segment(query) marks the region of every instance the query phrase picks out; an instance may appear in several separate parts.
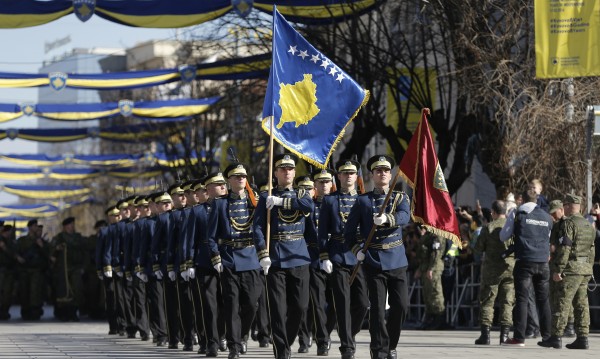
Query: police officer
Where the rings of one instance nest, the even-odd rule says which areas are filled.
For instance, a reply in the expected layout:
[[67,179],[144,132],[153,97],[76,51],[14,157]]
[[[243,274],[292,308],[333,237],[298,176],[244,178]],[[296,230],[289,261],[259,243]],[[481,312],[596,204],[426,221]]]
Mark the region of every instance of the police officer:
[[285,153],[274,157],[275,178],[277,179],[277,188],[273,189],[271,196],[261,194],[255,214],[253,231],[257,241],[264,241],[267,236],[267,211],[271,210],[270,227],[269,257],[261,257],[260,264],[267,278],[267,289],[275,358],[282,359],[291,357],[290,347],[298,333],[303,314],[307,309],[309,301],[310,260],[305,237],[315,236],[314,228],[307,219],[314,209],[313,200],[304,189],[294,190],[293,184],[297,159],[295,155]]
[[513,274],[514,262],[514,255],[503,255],[513,243],[512,238],[502,243],[498,236],[506,221],[506,206],[504,201],[497,200],[492,203],[491,210],[492,222],[483,227],[474,248],[476,253],[483,253],[481,282],[479,292],[481,336],[474,343],[478,345],[490,345],[490,329],[492,325],[494,316],[494,304],[497,297],[500,309],[499,318],[501,328],[500,345],[507,340],[512,322],[512,313],[514,302],[514,279]]
[[19,278],[19,283],[21,303],[21,317],[25,320],[39,320],[43,313],[43,309],[44,295],[43,291],[45,280],[45,272],[48,268],[49,262],[49,247],[42,237],[42,226],[39,225],[37,219],[32,219],[27,223],[28,233],[17,240],[17,246],[18,254],[24,261]]
[[570,349],[589,349],[588,339],[590,320],[587,290],[592,271],[594,253],[595,229],[580,213],[582,200],[579,196],[572,194],[567,194],[563,204],[565,211],[564,231],[558,241],[555,259],[552,264],[552,280],[560,284],[555,299],[557,308],[561,308],[552,316],[552,336],[548,339],[537,343],[541,346],[560,349],[562,345],[561,337],[566,327],[569,314],[569,303],[573,304],[575,324],[575,330],[578,338],[572,343],[565,346]]
[[542,209],[537,206],[537,195],[533,189],[528,189],[522,195],[524,203],[515,210],[511,212],[500,233],[500,239],[504,242],[511,239],[514,233],[516,263],[513,271],[514,275],[516,302],[513,314],[514,332],[514,337],[507,340],[501,345],[516,346],[525,346],[525,330],[527,323],[527,304],[529,291],[532,286],[535,291],[537,308],[540,312],[540,330],[543,340],[547,340],[550,335],[550,322],[551,318],[549,300],[549,270],[548,261],[550,253],[549,246],[549,239],[553,221],[551,216]]
[[421,328],[427,330],[438,330],[445,321],[444,316],[445,312],[444,299],[441,280],[441,275],[444,268],[444,262],[443,258],[446,251],[446,240],[429,231],[427,231],[425,227],[421,227],[422,234],[419,240],[419,244],[417,248],[417,257],[419,262],[419,266],[414,275],[414,279],[420,279],[423,287],[423,297],[427,319]]
[[[359,196],[348,217],[344,232],[345,241],[351,247],[359,262],[363,261],[366,280],[368,284],[370,304],[370,321],[369,329],[371,336],[370,350],[372,358],[382,358],[397,359],[396,347],[400,337],[401,330],[408,308],[408,285],[406,272],[408,263],[402,238],[402,227],[410,220],[409,196],[403,192],[395,191],[389,187],[391,178],[391,169],[394,165],[394,161],[390,156],[377,155],[370,158],[366,164],[374,184],[374,190]],[[362,244],[357,242],[358,227],[363,238],[367,238],[373,226],[376,226],[371,245],[367,248],[361,248]],[[388,191],[393,191],[381,217],[379,214]],[[386,322],[386,298],[389,294],[389,316]]]
[[[330,274],[330,278],[338,327],[337,331],[340,338],[340,350],[342,359],[353,359],[356,347],[355,336],[360,330],[369,305],[367,288],[364,278],[363,266],[359,267],[356,278],[351,286],[349,281],[353,267],[359,263],[344,238],[344,229],[351,209],[356,202],[358,195],[356,188],[357,174],[361,164],[352,160],[342,160],[336,166],[340,186],[339,190],[324,198],[320,208],[318,235],[322,270]],[[359,236],[355,243],[360,244],[363,239]]]
[[214,257],[218,260],[214,265],[215,270],[221,274],[221,286],[224,303],[224,314],[227,330],[226,334],[229,351],[229,359],[239,358],[239,354],[245,354],[247,349],[247,340],[249,331],[257,309],[257,301],[264,283],[259,271],[260,267],[259,258],[267,256],[265,243],[254,239],[252,231],[252,223],[254,216],[255,206],[250,197],[256,198],[257,194],[246,192],[247,171],[242,163],[233,163],[225,169],[224,175],[227,179],[230,189],[228,196],[213,199],[208,224],[208,244],[209,248],[219,247],[219,256]]

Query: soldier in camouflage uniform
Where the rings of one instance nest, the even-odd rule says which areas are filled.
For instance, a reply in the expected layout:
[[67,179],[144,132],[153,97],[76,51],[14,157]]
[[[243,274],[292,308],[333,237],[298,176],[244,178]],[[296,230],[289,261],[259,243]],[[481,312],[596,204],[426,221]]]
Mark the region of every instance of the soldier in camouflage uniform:
[[420,279],[423,287],[423,296],[427,320],[423,324],[421,329],[428,330],[438,330],[444,321],[445,308],[443,291],[441,280],[441,275],[444,268],[444,262],[443,257],[446,251],[446,240],[430,232],[427,232],[425,228],[421,227],[421,236],[419,240],[419,244],[417,248],[417,257],[419,266],[414,275],[415,279]]
[[[552,228],[550,240],[550,249],[551,253],[550,266],[555,261],[556,255],[556,248],[560,245],[558,241],[562,236],[564,229],[564,221],[566,218],[564,215],[564,210],[562,201],[558,200],[554,200],[550,202],[549,209],[550,214],[554,220],[553,228]],[[551,280],[549,284],[550,304],[552,313],[555,313],[561,309],[556,307],[556,302],[554,299],[557,295],[557,291],[560,286],[560,284]],[[574,317],[572,304],[568,304],[570,308],[569,313],[568,323],[563,336],[568,337],[575,337],[574,326]]]
[[555,307],[561,309],[552,315],[552,337],[537,343],[541,346],[560,349],[562,345],[561,337],[566,327],[569,314],[569,303],[573,304],[575,324],[577,339],[572,343],[565,346],[570,349],[589,349],[588,339],[590,320],[587,290],[592,271],[594,252],[595,228],[580,214],[581,197],[568,193],[563,203],[566,217],[564,224],[564,231],[558,241],[559,244],[556,249],[556,255],[551,267],[552,280],[560,284],[555,299]]
[[474,249],[478,253],[485,253],[482,262],[482,270],[479,296],[481,335],[474,343],[480,345],[490,345],[490,329],[492,325],[494,314],[494,301],[498,298],[500,309],[500,322],[501,326],[500,345],[507,340],[512,320],[512,312],[515,300],[513,269],[515,263],[514,256],[505,254],[509,246],[513,244],[513,239],[502,242],[498,236],[506,221],[506,205],[504,201],[495,200],[491,210],[493,221],[482,229]]

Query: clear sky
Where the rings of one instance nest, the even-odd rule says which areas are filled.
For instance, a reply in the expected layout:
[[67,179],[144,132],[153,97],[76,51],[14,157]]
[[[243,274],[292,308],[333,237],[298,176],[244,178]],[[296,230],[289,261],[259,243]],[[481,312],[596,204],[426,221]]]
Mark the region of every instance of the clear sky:
[[[176,29],[149,29],[130,27],[113,23],[96,16],[84,23],[77,19],[75,15],[71,14],[56,21],[35,27],[16,29],[0,29],[0,72],[14,72],[37,73],[43,62],[70,51],[74,48],[128,48],[138,43],[155,39],[176,39]],[[38,90],[34,89],[0,89],[0,103],[6,103],[37,102]],[[4,139],[0,141],[0,154],[11,153],[37,153],[37,146],[29,141]],[[37,120],[31,116],[0,124],[0,128],[18,128],[37,127]],[[61,39],[70,36],[71,42],[45,53],[45,43]],[[18,203],[18,197],[4,193],[0,193],[0,204]],[[0,160],[0,167],[13,167],[16,165]],[[179,32],[187,32],[185,28]]]

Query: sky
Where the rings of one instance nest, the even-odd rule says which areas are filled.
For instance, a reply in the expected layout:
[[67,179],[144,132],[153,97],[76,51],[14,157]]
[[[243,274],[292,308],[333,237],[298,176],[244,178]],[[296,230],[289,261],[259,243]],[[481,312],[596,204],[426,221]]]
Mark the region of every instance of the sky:
[[[84,23],[77,19],[74,13],[60,19],[50,23],[34,27],[18,29],[0,29],[0,72],[37,73],[44,62],[68,52],[75,48],[128,48],[149,40],[176,39],[176,29],[150,29],[130,27],[113,23],[95,16]],[[37,102],[38,90],[33,88],[30,89],[0,89],[0,103],[6,103]],[[14,154],[37,153],[37,147],[33,142],[21,140],[6,140],[0,140],[0,154],[10,153]],[[37,120],[33,117],[23,117],[0,125],[0,129],[11,128],[22,128],[37,127]],[[67,37],[71,37],[69,43],[45,53],[44,44]],[[0,191],[0,204],[7,204],[18,203],[18,197]],[[17,165],[0,160],[0,167],[14,167]],[[13,182],[0,180],[0,184]],[[186,32],[183,28],[179,33]]]

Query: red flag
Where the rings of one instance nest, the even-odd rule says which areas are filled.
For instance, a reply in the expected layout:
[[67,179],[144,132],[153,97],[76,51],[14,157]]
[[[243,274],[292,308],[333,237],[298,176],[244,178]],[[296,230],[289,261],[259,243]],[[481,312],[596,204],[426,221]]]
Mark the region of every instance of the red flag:
[[427,116],[431,111],[425,107],[422,111],[422,116],[399,166],[402,175],[413,190],[411,206],[411,215],[414,222],[423,224],[428,230],[440,236],[450,239],[460,247],[461,243],[458,223],[451,198],[447,188],[443,172],[439,163],[429,128]]

